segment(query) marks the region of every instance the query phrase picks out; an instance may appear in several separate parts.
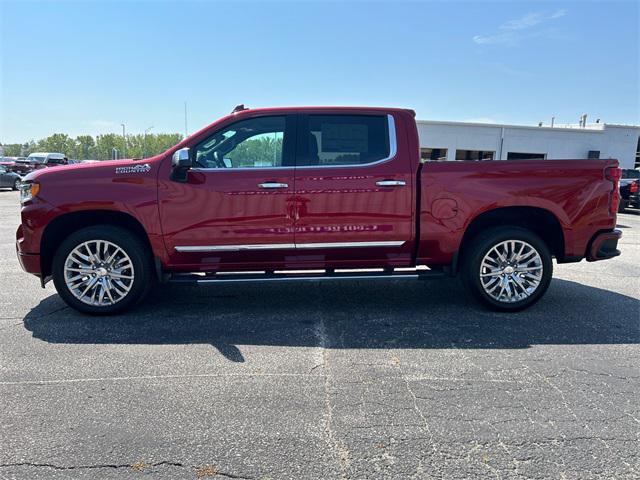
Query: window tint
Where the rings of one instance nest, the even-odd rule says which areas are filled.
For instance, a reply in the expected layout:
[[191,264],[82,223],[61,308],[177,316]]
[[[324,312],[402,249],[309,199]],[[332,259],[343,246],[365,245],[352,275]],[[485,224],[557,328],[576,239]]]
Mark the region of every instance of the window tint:
[[371,116],[361,115],[307,115],[300,128],[297,164],[302,165],[334,166],[341,165],[354,165],[372,163],[389,157],[390,149],[388,118],[384,115]]
[[284,116],[274,116],[272,117],[258,117],[237,122],[215,133],[203,142],[196,146],[194,159],[196,166],[204,168],[230,168],[277,167],[283,165],[283,144],[286,120]]

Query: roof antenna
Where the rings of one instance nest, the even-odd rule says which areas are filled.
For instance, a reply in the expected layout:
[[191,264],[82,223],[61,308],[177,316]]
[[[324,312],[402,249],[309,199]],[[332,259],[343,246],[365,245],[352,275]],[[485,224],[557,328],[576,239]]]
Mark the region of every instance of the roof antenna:
[[233,109],[231,113],[233,114],[242,111],[247,110],[247,108],[245,108],[244,104],[239,104]]

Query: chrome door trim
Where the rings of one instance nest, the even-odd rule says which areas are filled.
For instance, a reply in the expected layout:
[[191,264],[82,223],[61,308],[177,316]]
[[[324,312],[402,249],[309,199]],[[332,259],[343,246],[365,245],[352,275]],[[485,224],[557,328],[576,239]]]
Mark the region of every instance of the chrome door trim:
[[227,251],[225,252],[234,251],[259,250],[286,249],[294,249],[296,245],[292,244],[259,244],[237,245],[216,245],[194,246],[176,246],[175,249],[178,252],[210,252]]
[[392,247],[399,247],[405,244],[405,241],[379,241],[377,242],[343,242],[311,243],[293,244],[289,243],[283,244],[256,244],[234,245],[216,245],[194,246],[175,246],[177,252],[203,253],[201,252],[242,251],[262,250],[285,249],[313,249],[336,248],[369,248]]
[[[195,167],[191,168],[191,171],[200,172],[224,172],[243,171],[278,170],[319,169],[342,168],[358,168],[374,166],[389,161],[396,157],[397,153],[397,137],[394,116],[387,113],[389,142],[390,150],[389,155],[385,158],[364,164],[342,165],[307,165],[260,167],[219,168]],[[331,112],[326,115],[333,115]],[[308,115],[316,115],[311,113]]]
[[[387,114],[388,124],[388,130],[390,151],[388,156],[382,159],[372,162],[363,164],[341,165],[302,165],[300,166],[296,165],[296,170],[309,169],[319,169],[342,168],[365,168],[377,165],[391,160],[395,158],[397,154],[397,139],[394,116],[390,114]],[[310,113],[307,115],[324,115],[322,114]],[[326,115],[341,115],[339,114],[327,113]]]
[[289,170],[293,172],[295,168],[294,166],[267,166],[263,167],[244,167],[222,168],[193,167],[190,171],[203,172],[224,172],[247,171],[259,171],[282,170]]
[[377,242],[339,242],[317,243],[308,243],[296,244],[296,248],[303,249],[333,248],[357,248],[364,247],[368,248],[375,247],[398,247],[404,244],[404,241],[379,241]]

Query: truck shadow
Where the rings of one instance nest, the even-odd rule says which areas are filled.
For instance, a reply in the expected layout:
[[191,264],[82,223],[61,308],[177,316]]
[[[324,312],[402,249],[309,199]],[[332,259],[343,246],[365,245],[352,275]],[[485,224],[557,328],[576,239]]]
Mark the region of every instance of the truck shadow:
[[88,344],[211,344],[230,361],[243,362],[244,357],[237,345],[299,346],[306,347],[318,346],[321,338],[324,346],[332,348],[357,349],[393,348],[404,349],[466,348],[517,349],[539,344],[640,344],[640,301],[631,297],[565,280],[554,279],[545,297],[529,310],[510,315],[483,310],[467,297],[456,281],[448,279],[426,282],[408,281],[257,284],[221,285],[214,287],[161,286],[139,307],[121,316],[107,317],[85,316],[65,306],[57,295],[50,295],[25,316],[24,325],[36,338],[53,343]]

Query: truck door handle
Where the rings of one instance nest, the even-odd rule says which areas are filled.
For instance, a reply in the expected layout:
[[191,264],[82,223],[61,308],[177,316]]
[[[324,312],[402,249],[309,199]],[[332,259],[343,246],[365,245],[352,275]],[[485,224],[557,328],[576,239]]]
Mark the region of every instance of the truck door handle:
[[262,183],[258,184],[259,187],[265,189],[275,189],[288,188],[288,184],[287,183],[269,182],[264,182],[266,183]]
[[375,185],[383,187],[400,186],[406,186],[406,182],[402,180],[380,180],[382,181],[377,181]]

